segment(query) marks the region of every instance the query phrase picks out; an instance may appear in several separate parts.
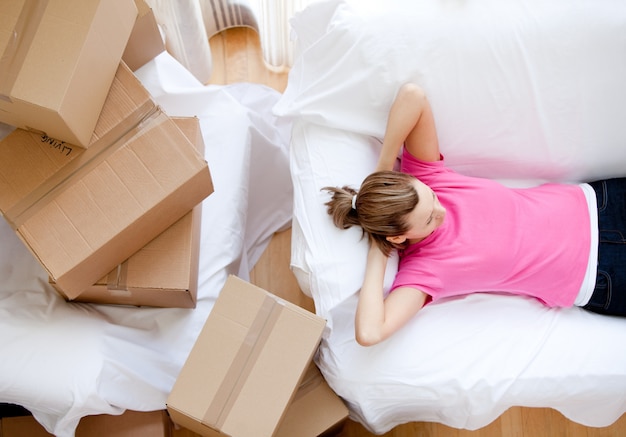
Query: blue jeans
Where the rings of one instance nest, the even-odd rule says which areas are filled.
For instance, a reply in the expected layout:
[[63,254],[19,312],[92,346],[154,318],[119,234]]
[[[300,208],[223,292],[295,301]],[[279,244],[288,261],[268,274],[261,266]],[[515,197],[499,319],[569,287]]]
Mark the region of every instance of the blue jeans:
[[599,238],[597,275],[595,288],[591,299],[583,308],[601,314],[626,316],[626,178],[603,180],[590,183],[596,194],[598,213]]

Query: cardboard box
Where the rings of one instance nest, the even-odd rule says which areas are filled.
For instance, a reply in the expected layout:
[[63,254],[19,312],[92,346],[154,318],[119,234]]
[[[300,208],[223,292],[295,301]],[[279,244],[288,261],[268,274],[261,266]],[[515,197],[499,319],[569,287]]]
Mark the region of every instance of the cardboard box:
[[164,42],[162,37],[153,11],[144,0],[135,0],[138,11],[138,16],[123,54],[122,59],[131,70],[134,71],[141,67],[165,50]]
[[96,282],[190,211],[212,192],[212,183],[207,163],[172,120],[155,105],[147,92],[126,66],[121,63],[89,148],[81,149],[19,128],[0,141],[0,211],[70,300]]
[[325,381],[321,373],[315,364],[311,363],[298,389],[294,398],[288,407],[286,414],[274,437],[315,437],[325,435],[334,435],[341,430],[348,418],[349,412],[343,401],[338,397]]
[[318,346],[325,323],[323,319],[236,277],[229,276],[168,398],[167,407],[173,422],[203,436],[261,437],[274,435]]
[[[94,303],[165,307],[195,308],[196,303],[200,245],[201,219],[202,204],[199,204],[190,212],[105,276],[72,299],[65,295],[62,289],[58,288],[51,278],[50,282],[62,296],[69,300]],[[174,117],[173,120],[200,153],[204,153],[204,144],[198,118],[178,118]]]
[[137,16],[137,8],[132,0],[54,0],[42,1],[14,0],[0,2],[0,121],[25,129],[31,129],[62,141],[85,147],[89,145],[96,124]]
[[[75,437],[171,437],[173,425],[166,411],[138,412],[129,410],[119,416],[105,415],[85,416],[80,422],[76,430]],[[16,417],[3,418],[0,423],[0,437],[49,437],[53,436],[31,416],[20,416]]]

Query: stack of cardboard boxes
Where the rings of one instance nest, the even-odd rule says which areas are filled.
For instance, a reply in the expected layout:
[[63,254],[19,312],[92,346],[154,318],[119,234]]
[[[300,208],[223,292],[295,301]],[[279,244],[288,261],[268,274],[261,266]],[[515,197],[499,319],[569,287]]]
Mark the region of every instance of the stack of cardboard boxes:
[[[201,203],[213,190],[209,168],[203,157],[204,146],[197,118],[173,118],[163,112],[132,72],[164,50],[154,15],[142,0],[18,0],[0,3],[0,121],[17,128],[0,142],[0,212],[48,273],[51,283],[65,299],[101,303],[194,308],[196,301]],[[342,422],[348,415],[344,405],[328,387],[311,361],[326,323],[322,319],[232,276],[227,282],[174,387],[166,408],[175,422],[203,435],[262,436],[318,435]]]
[[[141,55],[158,52],[158,45],[147,45],[145,35],[152,35],[162,45],[156,24],[143,3],[126,0],[52,0],[40,2],[23,1],[2,2],[0,40],[0,121],[18,128],[0,143],[0,211],[45,269],[56,289],[67,299],[120,304],[191,307],[195,305],[195,281],[198,247],[199,205],[213,190],[209,169],[203,157],[203,144],[197,119],[172,119],[160,109],[124,61],[138,68],[142,63]],[[163,264],[156,254],[179,254],[178,263]],[[141,43],[151,49],[147,53],[137,48]]]

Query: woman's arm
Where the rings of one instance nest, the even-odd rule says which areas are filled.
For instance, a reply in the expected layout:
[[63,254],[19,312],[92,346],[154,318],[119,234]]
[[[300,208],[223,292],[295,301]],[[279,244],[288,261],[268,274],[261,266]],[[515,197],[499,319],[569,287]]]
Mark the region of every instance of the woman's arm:
[[371,244],[368,254],[365,277],[359,297],[355,321],[355,334],[357,342],[364,346],[369,346],[383,341],[403,326],[423,307],[427,295],[419,290],[407,287],[396,288],[385,300],[383,296],[384,275],[388,257],[382,253],[376,244]]
[[440,161],[440,153],[433,113],[427,98],[422,88],[414,84],[405,84],[400,89],[390,109],[383,143],[376,170],[392,170],[396,159],[403,143],[410,154],[423,161]]
[[[424,305],[427,295],[422,291],[408,287],[397,288],[384,300],[383,295],[384,275],[388,258],[375,244],[371,244],[368,254],[364,282],[360,292],[355,321],[355,335],[358,343],[365,346],[376,344],[387,338],[407,323]],[[405,84],[400,89],[390,109],[385,135],[376,171],[392,170],[400,149],[404,145],[408,152],[422,161],[440,161],[439,145],[432,110],[423,90],[415,84]]]

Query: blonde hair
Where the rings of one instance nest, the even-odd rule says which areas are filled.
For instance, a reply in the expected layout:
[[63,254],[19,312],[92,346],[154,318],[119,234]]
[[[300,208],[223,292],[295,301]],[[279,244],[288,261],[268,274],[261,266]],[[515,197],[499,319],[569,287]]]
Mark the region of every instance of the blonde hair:
[[[341,229],[346,229],[356,225],[361,227],[364,232],[388,257],[393,249],[403,249],[407,243],[399,244],[389,242],[386,238],[404,234],[409,230],[410,226],[407,219],[408,214],[412,212],[419,201],[419,197],[414,185],[415,178],[409,174],[393,171],[382,171],[370,174],[363,182],[358,192],[349,186],[337,187],[323,187],[333,196],[326,204],[328,213],[332,218],[335,225]],[[353,198],[356,194],[356,198],[353,209]]]

